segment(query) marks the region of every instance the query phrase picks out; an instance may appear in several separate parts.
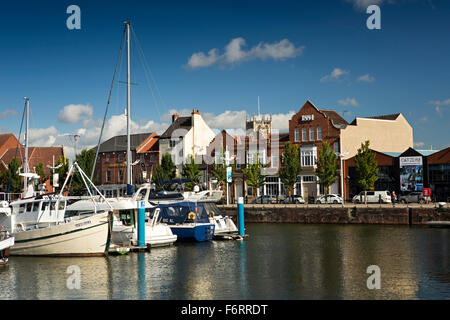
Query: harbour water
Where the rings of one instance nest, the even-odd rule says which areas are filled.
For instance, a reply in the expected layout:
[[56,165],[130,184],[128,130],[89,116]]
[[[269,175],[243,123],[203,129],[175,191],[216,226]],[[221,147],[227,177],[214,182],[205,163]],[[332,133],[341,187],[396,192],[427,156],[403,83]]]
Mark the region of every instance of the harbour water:
[[[393,226],[270,224],[247,224],[248,237],[245,241],[215,241],[203,243],[178,243],[171,247],[153,249],[148,253],[133,253],[123,256],[111,256],[103,258],[51,258],[11,257],[8,266],[0,268],[0,299],[150,299],[154,300],[183,299],[405,299],[450,299],[450,230],[421,227]],[[367,286],[367,266],[377,265],[381,272],[381,288],[370,290]],[[68,273],[69,266],[76,266],[80,269],[79,289],[71,287],[68,283],[72,273]]]

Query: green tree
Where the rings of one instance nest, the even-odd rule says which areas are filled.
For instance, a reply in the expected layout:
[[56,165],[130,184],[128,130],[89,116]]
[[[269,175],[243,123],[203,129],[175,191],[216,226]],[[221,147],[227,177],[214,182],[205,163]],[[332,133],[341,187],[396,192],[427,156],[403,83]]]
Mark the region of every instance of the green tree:
[[40,176],[39,181],[40,185],[41,184],[45,182],[49,177],[49,175],[46,175],[44,171],[44,168],[43,163],[39,163],[35,168],[35,173]]
[[281,167],[279,172],[279,176],[285,187],[288,193],[289,198],[293,194],[293,190],[298,177],[301,171],[301,167],[300,162],[299,153],[297,145],[293,145],[289,142],[286,143],[285,151],[281,158]]
[[57,166],[61,165],[62,166],[55,170],[55,174],[56,172],[59,176],[58,182],[59,186],[57,187],[55,187],[55,192],[59,192],[61,189],[67,176],[69,169],[69,159],[64,157],[59,157],[58,161],[56,162],[55,166]]
[[201,177],[201,173],[200,173],[198,164],[196,164],[193,156],[192,155],[189,157],[189,161],[182,165],[182,176],[183,178],[193,180],[185,183],[185,189],[188,191],[192,191],[194,186],[200,183]]
[[357,182],[360,187],[365,191],[364,198],[364,202],[367,203],[367,199],[366,195],[368,190],[374,188],[374,184],[378,179],[378,166],[375,153],[371,151],[369,145],[369,141],[365,141],[367,142],[361,144],[361,146],[358,150],[357,154],[355,157],[355,166],[357,178]]
[[[95,149],[83,149],[80,153],[76,155],[76,161],[85,174],[91,173],[94,163],[95,157],[95,153],[96,153]],[[72,177],[73,180],[71,184],[71,192],[75,195],[83,195],[87,190],[80,173],[76,172]],[[95,184],[96,177],[94,175],[93,179],[94,179],[93,183]],[[88,183],[86,179],[84,180]]]
[[170,180],[174,179],[176,175],[176,171],[175,166],[169,153],[165,153],[162,157],[161,160],[161,164],[157,166],[156,167],[154,172],[152,176],[152,182],[155,183],[156,187],[158,190],[171,188],[168,186],[163,186],[160,184],[164,181]]
[[258,152],[257,154],[256,152],[256,161],[252,164],[247,164],[246,167],[242,171],[246,180],[248,185],[252,187],[252,194],[255,198],[256,193],[256,189],[257,190],[265,184],[265,179],[266,175],[263,174],[262,171],[263,168],[267,167],[267,165],[263,165],[260,161]]
[[222,148],[221,158],[221,162],[219,163],[215,163],[215,161],[212,165],[211,174],[221,185],[223,190],[225,190],[225,188],[227,180],[227,168],[225,156],[225,153]]
[[317,163],[316,174],[319,179],[319,183],[323,186],[327,194],[329,193],[329,187],[337,181],[338,174],[337,171],[339,167],[339,162],[337,156],[328,143],[324,142],[322,145],[322,148],[319,152]]
[[5,192],[12,193],[21,193],[23,185],[22,184],[21,178],[18,173],[18,170],[20,166],[20,162],[17,158],[13,158],[10,162],[6,170],[0,173],[0,182],[2,185]]

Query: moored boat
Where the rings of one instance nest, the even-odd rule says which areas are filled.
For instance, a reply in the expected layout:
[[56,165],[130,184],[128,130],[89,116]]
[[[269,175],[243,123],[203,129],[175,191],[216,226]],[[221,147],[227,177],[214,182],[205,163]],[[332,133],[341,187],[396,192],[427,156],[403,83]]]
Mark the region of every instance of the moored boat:
[[167,224],[180,241],[195,241],[199,242],[208,241],[212,239],[214,235],[214,224],[209,221],[208,214],[203,205],[204,204],[186,201],[182,202],[163,204],[156,207],[161,210],[159,214],[162,222]]
[[10,236],[8,232],[5,230],[0,230],[0,265],[6,265],[8,261],[10,248],[14,245],[14,237]]

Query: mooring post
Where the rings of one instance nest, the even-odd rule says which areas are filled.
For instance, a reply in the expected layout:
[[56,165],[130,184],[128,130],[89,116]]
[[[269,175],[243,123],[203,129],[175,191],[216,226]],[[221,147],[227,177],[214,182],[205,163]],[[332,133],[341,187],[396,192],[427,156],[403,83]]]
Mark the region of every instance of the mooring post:
[[239,230],[239,234],[240,236],[244,236],[245,235],[244,216],[244,199],[243,197],[239,197],[238,200],[238,216]]
[[138,201],[138,246],[141,247],[145,247],[145,201]]

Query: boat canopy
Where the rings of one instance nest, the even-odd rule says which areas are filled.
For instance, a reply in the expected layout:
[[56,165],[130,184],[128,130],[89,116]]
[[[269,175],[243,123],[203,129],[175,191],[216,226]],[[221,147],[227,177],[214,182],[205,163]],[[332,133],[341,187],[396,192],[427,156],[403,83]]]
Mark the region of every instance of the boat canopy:
[[165,204],[162,204],[156,207],[160,209],[160,219],[164,222],[170,224],[179,224],[196,222],[197,223],[209,223],[208,214],[205,208],[201,203],[190,202],[184,201],[186,202],[181,202]]

